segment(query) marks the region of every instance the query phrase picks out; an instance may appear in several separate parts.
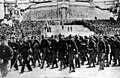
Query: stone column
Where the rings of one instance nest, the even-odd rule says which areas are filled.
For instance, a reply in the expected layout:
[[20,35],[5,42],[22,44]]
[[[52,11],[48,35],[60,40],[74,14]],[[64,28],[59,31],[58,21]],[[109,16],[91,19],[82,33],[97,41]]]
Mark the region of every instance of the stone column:
[[66,13],[66,9],[64,8],[62,8],[62,18],[65,19]]

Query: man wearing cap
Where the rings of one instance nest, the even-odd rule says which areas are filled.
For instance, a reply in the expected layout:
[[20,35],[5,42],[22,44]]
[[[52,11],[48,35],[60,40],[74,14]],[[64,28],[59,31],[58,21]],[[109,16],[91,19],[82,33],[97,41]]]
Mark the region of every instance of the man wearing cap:
[[113,61],[115,59],[114,55],[115,57],[115,46],[116,46],[114,37],[112,37],[114,36],[110,37],[110,48],[111,50],[110,55],[110,59],[109,63],[110,65],[113,57]]
[[[86,57],[88,62],[87,64],[88,66],[89,60],[87,53],[87,44],[88,38],[84,38],[81,36],[79,37],[80,43],[81,47],[80,45],[80,51],[81,61],[81,65],[84,65],[84,62],[86,61]],[[78,50],[79,50],[79,49],[78,48]]]
[[33,67],[36,67],[36,62],[37,60],[39,64],[38,67],[40,66],[40,43],[37,38],[35,38],[33,44],[32,43],[33,47],[33,59],[34,63]]
[[34,54],[33,49],[34,49],[33,44],[34,46],[34,37],[32,36],[33,37],[28,36],[27,41],[30,45],[30,52],[29,50],[30,55],[29,62],[32,62],[32,65],[34,65],[34,62],[33,58]]
[[[65,68],[65,57],[66,52],[67,48],[67,45],[64,39],[62,39],[62,35],[60,33],[59,35],[58,48],[58,58],[60,62],[60,67],[59,71],[60,71],[64,68]],[[64,67],[63,67],[63,66],[64,66]]]
[[91,65],[93,62],[93,66],[92,67],[95,67],[95,41],[94,43],[93,39],[91,35],[88,40],[88,48],[89,60],[89,66],[86,68],[91,68]]
[[30,45],[27,41],[25,37],[23,37],[23,41],[21,49],[21,55],[23,59],[23,65],[22,63],[21,73],[20,71],[21,75],[24,71],[25,67],[26,64],[28,69],[30,71],[32,71],[32,69],[29,63],[29,57],[30,59],[29,55],[30,57],[29,49],[30,51]]
[[13,50],[13,57],[11,61],[11,69],[13,65],[15,68],[15,70],[18,70],[18,63],[17,65],[18,53],[20,52],[18,52],[20,48],[17,42],[16,43],[16,39],[15,36],[12,36],[11,39],[11,43],[10,41],[9,45]]
[[50,66],[48,59],[49,61],[48,56],[48,54],[50,46],[48,40],[43,37],[45,36],[42,36],[41,45],[42,57],[42,66],[39,68],[43,69],[45,61],[47,62],[47,67],[49,67],[49,64]]
[[76,52],[75,62],[75,66],[79,68],[80,68],[80,49],[81,45],[80,44],[80,40],[79,40],[77,35],[75,35],[75,40],[74,40],[78,50],[78,52]]
[[[114,62],[113,66],[117,66],[116,65],[120,66],[120,64],[119,54],[120,50],[120,41],[118,36],[115,36],[115,42],[114,51],[115,49],[114,56]],[[118,60],[118,65],[117,63]]]
[[109,67],[109,59],[108,56],[109,58],[109,53],[110,51],[109,46],[108,37],[106,36],[104,36],[104,40],[106,48],[105,54],[106,66],[107,67]]
[[57,55],[57,41],[52,35],[51,38],[51,42],[50,46],[52,55],[52,65],[51,69],[55,68],[54,67],[54,63],[56,66],[56,68],[58,68],[57,59],[56,61]]
[[67,48],[68,54],[68,58],[70,71],[68,72],[72,73],[70,72],[75,72],[74,61],[73,63],[74,57],[74,56],[76,53],[74,52],[78,52],[78,51],[77,47],[75,43],[72,39],[72,36],[70,34],[69,37],[67,41],[68,50]]
[[8,46],[7,40],[6,36],[1,36],[1,40],[0,51],[0,69],[2,74],[2,78],[6,77],[8,73],[8,67],[9,61],[12,57],[13,56],[13,52],[12,48]]
[[100,37],[99,40],[98,45],[97,43],[98,49],[98,53],[99,51],[98,55],[99,67],[99,71],[104,70],[105,60],[104,62],[105,58],[105,54],[106,48],[105,43],[102,37]]

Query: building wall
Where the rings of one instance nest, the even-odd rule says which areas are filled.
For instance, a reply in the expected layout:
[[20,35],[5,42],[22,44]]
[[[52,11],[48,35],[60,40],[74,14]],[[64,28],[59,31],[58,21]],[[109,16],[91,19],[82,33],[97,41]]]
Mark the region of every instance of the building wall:
[[22,19],[27,20],[49,20],[53,19],[55,20],[63,18],[64,19],[73,19],[77,20],[76,19],[80,20],[84,19],[82,20],[95,20],[95,16],[96,17],[99,19],[109,19],[110,15],[110,12],[101,10],[94,7],[94,4],[91,3],[91,4],[84,2],[72,2],[68,3],[62,2],[64,3],[45,3],[37,5],[33,7],[27,12],[23,14],[25,16],[23,16],[24,18]]

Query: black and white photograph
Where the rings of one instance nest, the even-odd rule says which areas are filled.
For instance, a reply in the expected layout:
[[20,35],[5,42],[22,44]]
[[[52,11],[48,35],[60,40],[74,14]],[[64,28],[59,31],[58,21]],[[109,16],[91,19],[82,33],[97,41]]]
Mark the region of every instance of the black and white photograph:
[[0,78],[120,78],[120,0],[0,0]]

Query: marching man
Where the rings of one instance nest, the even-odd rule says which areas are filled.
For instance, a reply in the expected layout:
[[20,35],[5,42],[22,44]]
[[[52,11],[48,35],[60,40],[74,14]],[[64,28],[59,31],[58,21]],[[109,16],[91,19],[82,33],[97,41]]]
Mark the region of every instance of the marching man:
[[[9,71],[8,70],[9,60],[12,58],[13,54],[12,47],[11,49],[8,45],[6,36],[1,36],[1,40],[0,49],[0,67],[2,78],[5,78],[7,75]],[[1,78],[1,77],[0,76],[0,78]]]
[[105,43],[102,37],[99,37],[98,48],[98,53],[99,51],[98,55],[99,65],[99,71],[104,70],[105,60],[105,52],[106,48]]

